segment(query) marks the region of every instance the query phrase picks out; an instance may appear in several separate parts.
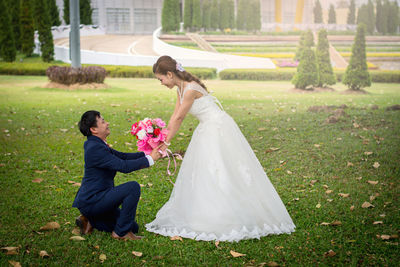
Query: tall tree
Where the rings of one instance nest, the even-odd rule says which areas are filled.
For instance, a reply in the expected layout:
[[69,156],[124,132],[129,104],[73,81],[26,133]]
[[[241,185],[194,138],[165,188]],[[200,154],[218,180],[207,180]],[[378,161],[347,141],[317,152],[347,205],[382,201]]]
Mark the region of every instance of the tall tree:
[[193,0],[192,11],[193,16],[192,17],[192,29],[196,31],[200,29],[202,25],[201,10],[201,5],[200,0]]
[[212,3],[211,0],[203,0],[202,5],[202,26],[205,31],[210,30],[211,28],[211,12],[212,14],[211,7]]
[[365,4],[364,4],[358,9],[357,18],[357,25],[362,24],[367,25],[368,23],[369,18],[368,15],[368,6]]
[[61,25],[61,22],[59,16],[59,10],[56,4],[56,0],[48,0],[48,7],[51,21],[51,25],[53,26],[57,26]]
[[0,3],[0,55],[4,61],[9,62],[15,61],[16,57],[16,50],[14,36],[13,28],[10,27],[11,23],[10,10],[8,6],[5,1],[1,0]]
[[162,28],[164,32],[173,31],[179,31],[180,17],[179,4],[179,0],[165,0],[163,3],[161,22],[162,24]]
[[227,28],[229,28],[229,13],[227,2],[228,4],[228,0],[220,0],[219,7],[220,5],[219,12],[220,10],[219,17],[219,29],[222,31]]
[[242,30],[246,29],[246,19],[247,13],[246,11],[248,7],[248,5],[245,0],[239,0],[238,3],[237,12],[236,23],[236,27],[237,29]]
[[192,28],[192,24],[193,12],[192,14],[193,8],[193,0],[185,0],[184,3],[184,27],[189,30]]
[[354,25],[356,20],[356,11],[355,0],[351,0],[350,3],[348,15],[347,20],[347,24]]
[[21,50],[20,26],[20,0],[1,0],[6,2],[8,12],[10,13],[11,25],[13,31],[15,46],[17,50]]
[[80,23],[86,25],[91,25],[92,23],[92,14],[93,10],[91,7],[91,1],[89,0],[79,0],[80,10]]
[[329,9],[328,24],[336,24],[336,14],[335,9],[333,5],[334,4],[331,4]]
[[231,29],[235,28],[235,13],[234,4],[234,0],[229,0],[227,1],[228,17],[228,27]]
[[63,0],[64,7],[63,10],[63,17],[65,24],[69,25],[70,23],[70,12],[69,1],[71,0]]
[[329,46],[329,42],[327,37],[327,33],[325,29],[321,29],[318,34],[318,42],[316,50],[317,69],[319,73],[318,78],[318,87],[324,87],[327,85],[332,85],[336,83],[335,75],[334,75],[332,66],[330,60]]
[[249,13],[248,11],[247,14],[247,29],[251,31],[257,31],[261,29],[261,18],[260,1],[258,0],[252,0],[250,3]]
[[313,10],[314,16],[314,23],[323,23],[322,11],[322,7],[319,0],[316,0],[315,5]]
[[348,86],[352,90],[359,90],[363,88],[371,85],[371,79],[368,71],[367,64],[366,55],[365,32],[365,25],[360,23],[357,27],[357,31],[354,42],[352,48],[352,52],[349,64],[347,68],[343,79],[343,83]]
[[300,58],[300,62],[297,68],[297,71],[292,80],[292,84],[294,84],[296,88],[305,89],[310,86],[318,86],[318,70],[316,62],[315,53],[312,48],[306,46]]
[[215,30],[218,29],[219,25],[219,5],[218,0],[214,0],[212,1],[211,12],[211,29]]
[[54,54],[54,48],[53,39],[51,31],[51,24],[50,17],[45,0],[35,0],[34,9],[34,17],[36,20],[36,24],[38,28],[40,47],[42,59],[45,62],[49,62],[53,60]]
[[20,28],[21,36],[21,52],[27,56],[29,56],[28,57],[32,55],[35,44],[34,43],[34,24],[32,14],[32,10],[31,1],[29,0],[21,0],[20,7],[20,24],[21,30]]
[[367,8],[368,10],[368,18],[367,31],[369,34],[373,34],[375,30],[375,19],[376,21],[375,12],[375,8],[373,3],[372,0],[368,0]]
[[383,9],[381,0],[377,0],[376,3],[376,20],[375,22],[376,26],[376,30],[380,33],[384,32],[383,31],[383,27],[382,29],[384,19],[383,16]]
[[399,9],[398,5],[396,1],[395,1],[390,4],[391,6],[390,10],[389,8],[388,25],[388,33],[392,34],[397,33],[399,25]]
[[390,10],[391,6],[389,1],[388,0],[384,0],[383,2],[382,13],[383,17],[382,24],[382,33],[387,35],[389,27],[389,23],[390,19],[389,18],[390,14]]

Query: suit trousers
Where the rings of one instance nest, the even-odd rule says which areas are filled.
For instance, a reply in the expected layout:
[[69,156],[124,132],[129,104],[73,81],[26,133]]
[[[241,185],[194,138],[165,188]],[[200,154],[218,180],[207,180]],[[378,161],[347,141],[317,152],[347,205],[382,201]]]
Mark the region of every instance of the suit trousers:
[[[130,231],[136,234],[139,230],[139,227],[135,220],[137,206],[140,196],[140,186],[136,181],[132,181],[116,186],[108,191],[101,200],[89,206],[79,208],[80,212],[86,217],[94,228],[101,231],[111,232],[113,231],[120,236],[123,236]],[[121,208],[118,207],[122,204]]]

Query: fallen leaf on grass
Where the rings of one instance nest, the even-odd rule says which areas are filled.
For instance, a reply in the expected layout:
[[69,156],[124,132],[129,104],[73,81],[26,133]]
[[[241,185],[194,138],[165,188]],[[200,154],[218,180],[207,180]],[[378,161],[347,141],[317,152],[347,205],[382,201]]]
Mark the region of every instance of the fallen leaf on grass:
[[329,251],[324,253],[324,256],[327,257],[332,257],[336,255],[336,254],[333,250],[329,250]]
[[43,250],[39,252],[40,257],[42,258],[46,258],[50,257],[48,253],[46,252],[48,251]]
[[320,208],[321,206],[321,204],[319,202],[316,206],[316,208]]
[[37,173],[41,174],[47,172],[47,170],[41,170],[43,171],[39,170],[35,170],[35,173]]
[[334,221],[330,224],[333,226],[338,226],[342,225],[341,221],[335,220],[337,221]]
[[372,207],[373,209],[374,205],[372,205],[372,204],[368,202],[364,202],[362,205],[362,208],[368,208]]
[[346,193],[348,194],[344,193],[339,193],[338,195],[341,197],[345,198],[349,197],[350,194]]
[[20,263],[15,261],[10,260],[8,261],[11,266],[16,267],[21,267],[21,264]]
[[328,190],[324,192],[327,194],[330,194],[334,191],[332,190]]
[[220,248],[218,247],[220,242],[220,241],[215,241],[215,244],[216,248]]
[[278,150],[281,148],[270,147],[272,148],[267,149],[265,152],[266,153],[270,153]]
[[347,162],[347,167],[350,167],[355,165],[351,162]]
[[318,144],[314,144],[314,147],[319,148],[321,146]]
[[368,180],[367,182],[370,184],[374,185],[378,184],[378,181],[374,181]]
[[373,167],[377,169],[378,167],[379,169],[380,165],[378,162],[374,162]]
[[50,222],[48,223],[44,226],[41,227],[40,230],[52,230],[59,229],[60,227],[60,225],[56,222]]
[[277,263],[272,261],[270,262],[269,263],[268,261],[267,266],[272,267],[276,267],[281,266]]
[[319,181],[320,180],[311,180],[310,183],[310,185],[314,185],[315,183]]
[[173,241],[178,240],[183,242],[183,239],[179,236],[174,236],[169,238],[171,239],[169,240]]
[[361,126],[359,124],[355,123],[353,123],[353,127],[355,128],[359,128]]
[[69,238],[70,240],[77,241],[82,241],[86,239],[80,236],[73,236]]
[[40,183],[44,180],[41,178],[37,178],[31,181],[34,183]]
[[353,211],[355,207],[353,204],[350,208],[351,211]]
[[102,264],[106,259],[107,258],[105,254],[100,254],[99,259],[101,262]]
[[80,235],[80,228],[79,227],[76,227],[70,232],[75,235]]
[[141,257],[143,254],[144,253],[140,252],[132,251],[132,254],[137,257]]
[[330,223],[328,222],[323,222],[319,225],[326,226],[330,225]]
[[373,222],[373,225],[382,224],[383,224],[383,221],[377,221]]
[[231,249],[230,253],[232,256],[236,258],[237,257],[239,257],[246,256],[246,254],[239,253],[232,250]]
[[389,235],[376,235],[378,239],[387,240],[388,240],[392,237]]
[[3,247],[0,249],[4,251],[6,255],[17,255],[18,253],[19,247]]
[[373,154],[373,152],[364,152],[365,155],[369,155]]

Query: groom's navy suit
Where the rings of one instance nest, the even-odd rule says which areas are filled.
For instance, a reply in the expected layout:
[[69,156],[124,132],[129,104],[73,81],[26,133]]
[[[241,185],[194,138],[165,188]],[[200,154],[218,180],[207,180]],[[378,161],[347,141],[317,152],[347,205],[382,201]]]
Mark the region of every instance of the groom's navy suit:
[[[138,226],[135,220],[136,209],[140,196],[140,185],[133,181],[114,187],[114,178],[117,171],[125,173],[129,173],[136,170],[149,167],[149,161],[143,152],[133,153],[122,153],[111,148],[101,139],[96,136],[88,136],[87,140],[84,144],[84,152],[85,168],[84,175],[81,186],[76,195],[73,206],[79,209],[84,216],[88,218],[92,226],[98,230],[110,232],[113,231],[120,236],[123,236],[130,231],[138,233]],[[122,203],[122,209],[118,208]]]

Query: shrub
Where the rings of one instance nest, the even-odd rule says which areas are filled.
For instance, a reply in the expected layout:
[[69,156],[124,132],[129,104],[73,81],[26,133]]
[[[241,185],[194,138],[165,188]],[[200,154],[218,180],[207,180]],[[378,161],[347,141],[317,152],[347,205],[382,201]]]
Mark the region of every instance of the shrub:
[[[22,63],[18,62],[10,63],[0,62],[0,74],[15,75],[46,75],[46,70],[55,64],[41,62],[39,63]],[[154,78],[154,75],[150,66],[125,66],[105,65],[101,66],[106,70],[106,75],[109,77],[119,77],[142,78]],[[216,69],[210,68],[186,68],[187,70],[201,79],[212,79],[216,77]],[[67,67],[71,65],[65,63],[61,63],[56,66],[63,66]],[[84,67],[91,66],[89,65],[84,65]]]
[[314,86],[318,85],[319,77],[318,68],[316,60],[315,52],[310,48],[306,47],[303,51],[301,55],[299,66],[297,68],[297,74],[293,77],[292,82],[296,88],[305,89],[310,86]]
[[279,81],[283,80],[290,81],[293,77],[295,73],[295,70],[291,69],[280,70],[276,69],[227,69],[219,72],[219,76],[221,80],[256,80],[265,81],[272,80]]
[[51,66],[46,70],[46,74],[51,81],[67,85],[78,83],[82,84],[89,83],[103,83],[106,76],[106,70],[102,67],[97,66],[93,66],[78,68],[67,67],[57,66]]
[[349,65],[348,65],[343,79],[343,83],[347,85],[350,89],[355,90],[359,90],[365,87],[369,87],[371,84],[371,79],[368,70],[366,58],[366,51],[365,46],[366,48],[365,37],[365,25],[361,24],[357,27],[357,31],[354,43],[352,47],[352,53]]

